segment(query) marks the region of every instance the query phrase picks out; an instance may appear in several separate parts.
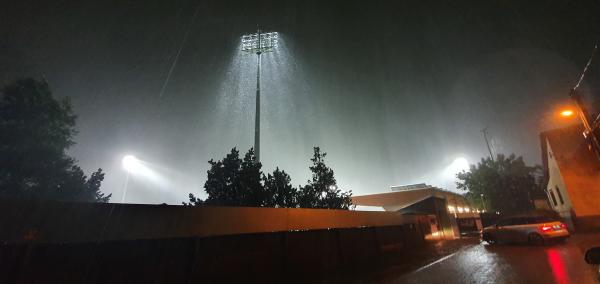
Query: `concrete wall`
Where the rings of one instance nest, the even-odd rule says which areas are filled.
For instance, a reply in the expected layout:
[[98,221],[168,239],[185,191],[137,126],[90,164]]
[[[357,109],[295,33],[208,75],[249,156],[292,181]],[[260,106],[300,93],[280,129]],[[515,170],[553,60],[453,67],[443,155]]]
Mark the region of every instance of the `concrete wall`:
[[180,283],[203,282],[311,282],[333,273],[355,271],[378,264],[391,254],[403,261],[410,261],[409,253],[422,245],[429,226],[426,216],[405,216],[391,212],[362,212],[339,210],[251,208],[200,207],[106,204],[56,203],[24,203],[0,202],[0,283]]
[[105,240],[121,240],[186,237],[203,237],[240,234],[338,228],[348,228],[394,226],[405,224],[416,224],[421,216],[405,216],[395,212],[368,212],[341,210],[311,209],[218,207],[194,207],[159,205],[66,203],[45,203],[0,201],[0,240],[6,242],[19,242],[33,240],[40,242],[79,242]]
[[291,282],[312,283],[336,274],[346,275],[379,265],[392,254],[398,258],[399,264],[410,261],[410,255],[424,242],[417,226],[408,225],[387,227],[317,230],[204,237],[73,243],[61,244],[0,244],[0,283],[218,283],[229,282],[286,283]]

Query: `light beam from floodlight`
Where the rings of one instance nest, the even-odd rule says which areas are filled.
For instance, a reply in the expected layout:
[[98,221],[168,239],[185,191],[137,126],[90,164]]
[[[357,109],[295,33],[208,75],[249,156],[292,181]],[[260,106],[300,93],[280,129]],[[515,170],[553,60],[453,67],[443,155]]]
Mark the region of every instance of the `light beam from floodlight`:
[[272,52],[278,47],[278,33],[276,32],[262,33],[259,28],[256,33],[242,36],[242,41],[241,50],[245,52],[254,53],[257,55],[257,77],[256,98],[255,131],[255,142],[254,149],[257,163],[260,162],[260,82],[261,60],[261,54],[267,52]]
[[126,172],[127,173],[122,195],[121,202],[122,203],[124,203],[128,187],[130,176],[130,174],[136,170],[139,166],[140,165],[139,161],[135,156],[131,155],[127,155],[123,157],[122,161],[122,165]]
[[128,172],[133,172],[140,167],[140,162],[135,156],[131,155],[127,155],[123,157],[122,162],[123,168]]

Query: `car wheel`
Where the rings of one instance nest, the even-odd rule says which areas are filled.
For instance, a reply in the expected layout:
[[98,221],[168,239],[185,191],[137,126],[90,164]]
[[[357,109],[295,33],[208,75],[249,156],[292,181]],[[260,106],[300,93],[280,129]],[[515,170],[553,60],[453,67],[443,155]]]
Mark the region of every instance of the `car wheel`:
[[545,242],[542,236],[536,233],[531,233],[530,235],[529,233],[528,240],[529,244],[535,245],[539,245],[540,246],[545,244]]

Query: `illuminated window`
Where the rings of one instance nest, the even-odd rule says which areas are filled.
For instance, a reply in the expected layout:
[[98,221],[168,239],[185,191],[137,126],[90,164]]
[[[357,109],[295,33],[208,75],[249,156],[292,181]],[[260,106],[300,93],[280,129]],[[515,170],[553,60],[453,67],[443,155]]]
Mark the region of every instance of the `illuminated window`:
[[453,206],[448,206],[448,209],[449,213],[455,213],[455,207]]

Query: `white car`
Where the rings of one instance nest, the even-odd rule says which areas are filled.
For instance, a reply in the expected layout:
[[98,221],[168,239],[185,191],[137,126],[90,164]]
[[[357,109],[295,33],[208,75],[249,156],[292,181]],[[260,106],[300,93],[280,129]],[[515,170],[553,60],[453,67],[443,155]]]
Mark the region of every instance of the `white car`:
[[485,228],[481,232],[481,239],[489,244],[494,244],[500,242],[510,243],[517,242],[525,242],[536,245],[542,245],[546,243],[550,240],[564,240],[570,236],[569,232],[565,224],[549,217],[539,216],[523,216],[521,217],[513,217],[502,219],[496,224]]

